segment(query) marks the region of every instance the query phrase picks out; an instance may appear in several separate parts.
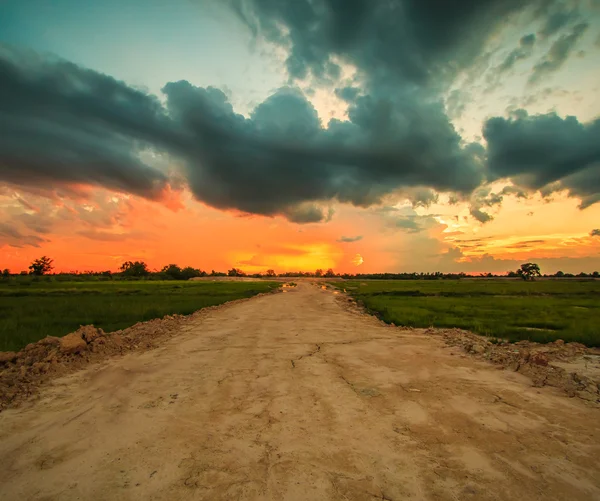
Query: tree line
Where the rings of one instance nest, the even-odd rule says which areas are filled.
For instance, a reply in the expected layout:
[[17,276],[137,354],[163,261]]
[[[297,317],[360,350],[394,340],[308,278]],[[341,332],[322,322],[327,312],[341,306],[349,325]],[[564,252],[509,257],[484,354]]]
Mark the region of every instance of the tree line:
[[[274,270],[270,269],[263,273],[247,273],[238,268],[231,268],[226,273],[213,270],[209,272],[189,266],[181,267],[176,264],[169,264],[158,270],[150,270],[147,264],[143,261],[125,261],[119,268],[118,272],[114,273],[109,270],[103,271],[91,271],[63,273],[55,274],[56,276],[95,277],[103,279],[144,279],[167,280],[187,280],[198,277],[225,277],[273,278],[277,277],[292,278],[308,277],[325,278],[396,280],[428,280],[474,278],[521,278],[525,280],[533,280],[537,277],[560,278],[600,278],[599,272],[572,274],[559,271],[554,274],[546,274],[542,275],[539,266],[535,263],[524,263],[517,271],[511,271],[506,274],[495,274],[489,273],[474,275],[463,273],[444,273],[440,272],[424,273],[375,273],[361,274],[337,273],[331,268],[326,270],[317,269],[313,272],[288,272],[278,273]],[[54,269],[54,260],[45,255],[29,264],[29,271],[22,271],[16,274],[11,273],[9,269],[2,270],[1,276],[5,279],[19,275],[29,275],[38,277],[51,274]]]

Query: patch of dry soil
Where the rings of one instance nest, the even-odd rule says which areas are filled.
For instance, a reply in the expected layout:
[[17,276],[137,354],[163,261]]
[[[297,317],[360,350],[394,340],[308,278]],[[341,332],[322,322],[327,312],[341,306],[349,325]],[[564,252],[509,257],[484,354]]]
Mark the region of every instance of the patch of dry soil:
[[[464,341],[449,346],[448,339],[462,339],[462,334],[432,335],[428,331],[391,328],[360,312],[346,298],[301,282],[285,294],[268,295],[216,309],[175,324],[155,349],[131,352],[88,365],[85,369],[45,382],[38,397],[0,413],[0,499],[74,499],[337,500],[412,499],[435,500],[581,500],[600,499],[600,419],[593,401],[566,397],[562,388],[535,387],[529,377],[493,364],[492,350],[471,348],[481,359],[463,353]],[[549,367],[532,361],[532,348],[523,365]],[[72,340],[85,354],[93,353],[87,344]]]

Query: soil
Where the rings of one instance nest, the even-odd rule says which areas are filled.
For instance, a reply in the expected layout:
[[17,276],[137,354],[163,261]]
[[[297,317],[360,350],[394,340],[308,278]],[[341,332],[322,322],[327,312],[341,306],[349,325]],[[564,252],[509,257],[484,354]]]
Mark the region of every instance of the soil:
[[0,415],[0,499],[93,499],[318,500],[471,500],[600,500],[600,422],[598,418],[597,353],[574,343],[498,345],[459,330],[407,329],[388,326],[361,311],[350,298],[298,281],[298,287],[206,310],[189,317],[173,317],[140,324],[120,333],[106,334],[90,326],[61,341],[50,337],[17,353],[0,356],[0,390],[6,409]]

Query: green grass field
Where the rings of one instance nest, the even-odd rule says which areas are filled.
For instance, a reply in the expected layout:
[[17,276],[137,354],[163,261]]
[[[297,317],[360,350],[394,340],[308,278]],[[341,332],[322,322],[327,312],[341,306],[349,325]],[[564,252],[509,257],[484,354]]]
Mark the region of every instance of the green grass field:
[[194,281],[188,282],[160,281],[76,282],[37,282],[7,281],[0,283],[0,351],[17,350],[48,335],[62,336],[77,329],[80,325],[93,324],[108,332],[129,327],[137,322],[161,317],[168,314],[189,314],[204,307],[221,304],[228,301],[248,297],[277,288],[280,284],[272,282],[212,282]]
[[387,323],[417,327],[457,327],[488,336],[506,339],[510,341],[529,340],[543,343],[561,339],[567,342],[576,341],[592,346],[600,346],[600,281],[542,280],[531,282],[498,279],[500,280],[446,280],[424,281],[419,280],[377,281],[352,281],[331,284],[344,289]]

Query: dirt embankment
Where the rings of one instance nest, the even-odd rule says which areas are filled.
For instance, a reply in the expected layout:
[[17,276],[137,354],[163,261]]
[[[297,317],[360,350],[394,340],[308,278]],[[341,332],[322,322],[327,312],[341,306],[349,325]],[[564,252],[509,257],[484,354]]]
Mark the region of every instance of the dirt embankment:
[[529,377],[536,387],[549,386],[560,388],[570,397],[577,397],[594,404],[600,404],[600,350],[588,348],[580,343],[566,343],[560,340],[547,344],[541,344],[525,341],[514,343],[494,343],[475,334],[457,329],[446,330],[428,329],[425,334],[441,335],[448,345],[461,347],[464,351],[484,360],[497,364],[502,368],[519,372]]
[[[216,309],[229,307],[238,302],[247,301],[252,298],[245,298],[215,306],[207,307],[190,315],[168,315],[164,317],[134,324],[132,327],[110,333],[106,333],[93,325],[81,326],[78,330],[63,337],[48,336],[35,343],[31,343],[18,352],[0,352],[0,410],[17,405],[38,393],[40,387],[52,379],[74,372],[92,363],[96,363],[111,357],[134,351],[143,351],[158,347],[168,339],[180,333],[182,327],[208,315]],[[270,294],[278,290],[258,295]]]
[[[583,344],[574,342],[566,343],[561,339],[547,345],[528,341],[522,341],[515,343],[496,341],[477,334],[459,329],[430,328],[426,329],[389,325],[381,321],[382,325],[432,336],[440,336],[448,345],[462,348],[466,354],[497,364],[498,368],[511,370],[528,376],[536,387],[549,386],[559,388],[570,397],[578,397],[592,404],[600,406],[600,349],[587,347]],[[343,307],[353,309],[364,314],[369,313],[352,298],[329,286],[324,286],[325,290],[332,292]]]

